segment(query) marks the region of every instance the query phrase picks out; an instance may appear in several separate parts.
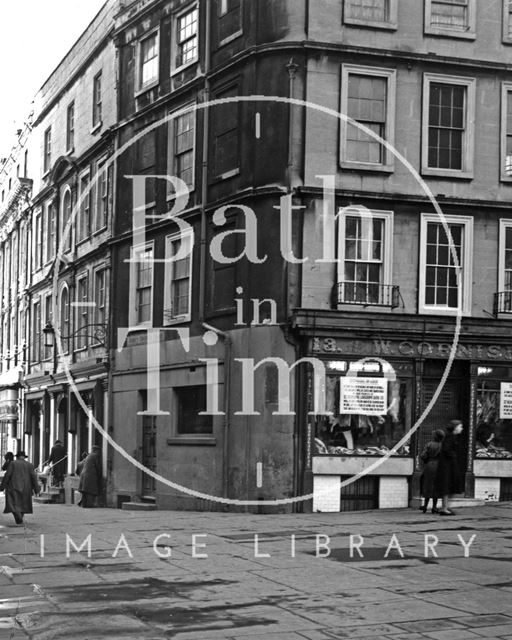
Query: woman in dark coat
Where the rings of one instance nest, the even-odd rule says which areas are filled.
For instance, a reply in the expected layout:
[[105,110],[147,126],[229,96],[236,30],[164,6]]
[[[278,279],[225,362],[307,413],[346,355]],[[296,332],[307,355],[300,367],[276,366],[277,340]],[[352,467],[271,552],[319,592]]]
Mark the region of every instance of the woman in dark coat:
[[1,469],[2,471],[6,471],[9,465],[14,459],[14,454],[11,452],[7,452],[4,456],[4,464],[3,464]]
[[95,507],[96,496],[102,495],[102,473],[100,451],[100,446],[94,445],[91,452],[85,459],[81,472],[78,490],[83,494],[79,505],[85,508]]
[[431,498],[432,500],[432,513],[438,513],[437,506],[438,497],[436,483],[438,468],[438,463],[442,445],[445,435],[442,430],[437,430],[433,432],[433,440],[427,443],[420,457],[424,464],[422,479],[422,494],[424,497],[424,503],[421,509],[425,514]]
[[463,430],[463,426],[461,420],[452,420],[445,429],[446,435],[441,447],[441,452],[439,456],[437,476],[436,480],[437,494],[442,497],[442,508],[439,515],[455,515],[452,511],[448,509],[448,496],[461,492],[457,447],[457,437]]
[[33,465],[25,460],[27,457],[23,451],[16,453],[16,459],[10,462],[0,485],[0,491],[5,490],[5,506],[4,513],[12,513],[17,524],[22,524],[24,515],[33,513],[32,504],[32,493],[38,494],[40,489],[39,483]]

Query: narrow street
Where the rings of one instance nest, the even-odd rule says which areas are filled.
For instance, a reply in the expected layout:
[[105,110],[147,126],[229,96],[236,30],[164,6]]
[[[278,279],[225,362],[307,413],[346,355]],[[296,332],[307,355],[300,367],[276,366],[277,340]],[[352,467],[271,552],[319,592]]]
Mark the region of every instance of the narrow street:
[[[0,638],[41,640],[110,638],[118,640],[174,638],[178,639],[325,640],[330,638],[467,640],[478,637],[512,639],[512,503],[462,510],[454,517],[444,518],[407,509],[331,514],[263,515],[175,512],[132,512],[102,509],[86,510],[64,505],[37,505],[24,526],[15,526],[9,515],[0,516],[1,555],[0,568],[1,601]],[[80,547],[90,534],[91,554],[88,558],[87,543],[79,554],[72,546]],[[431,546],[425,558],[425,535]],[[350,559],[350,535],[354,551]]]

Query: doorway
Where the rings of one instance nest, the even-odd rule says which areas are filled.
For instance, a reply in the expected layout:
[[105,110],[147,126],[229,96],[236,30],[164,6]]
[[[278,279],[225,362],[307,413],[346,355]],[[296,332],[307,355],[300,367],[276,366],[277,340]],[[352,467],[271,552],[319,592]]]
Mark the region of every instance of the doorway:
[[[463,421],[464,431],[458,437],[458,464],[460,472],[460,486],[464,488],[467,465],[469,410],[468,398],[469,384],[469,363],[461,362],[455,362],[448,378],[435,403],[419,428],[417,435],[417,452],[421,453],[425,444],[432,439],[432,431],[439,429],[444,429],[450,420],[459,419]],[[421,412],[423,412],[433,397],[441,379],[447,363],[443,361],[426,361],[425,365],[421,391]]]

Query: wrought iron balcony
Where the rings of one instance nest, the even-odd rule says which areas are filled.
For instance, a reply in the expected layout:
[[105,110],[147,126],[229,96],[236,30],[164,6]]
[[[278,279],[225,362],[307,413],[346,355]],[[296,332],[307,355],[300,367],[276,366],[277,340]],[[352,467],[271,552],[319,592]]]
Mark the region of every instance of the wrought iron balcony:
[[512,313],[512,291],[506,291],[502,292],[494,293],[494,315],[497,316],[501,313]]
[[400,302],[400,294],[399,287],[395,285],[386,285],[373,283],[340,282],[335,285],[333,293],[333,298],[334,306],[345,304],[364,306],[377,306],[395,308],[399,306]]

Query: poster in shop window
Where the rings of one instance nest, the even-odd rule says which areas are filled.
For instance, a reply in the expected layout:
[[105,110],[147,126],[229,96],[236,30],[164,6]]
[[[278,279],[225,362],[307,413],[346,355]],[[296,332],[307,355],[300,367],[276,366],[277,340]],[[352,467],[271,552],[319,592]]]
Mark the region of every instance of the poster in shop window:
[[500,419],[512,419],[512,383],[508,382],[501,382],[500,405]]
[[354,377],[348,376],[340,379],[340,413],[373,416],[378,416],[385,415],[387,411],[387,379],[368,377]]

